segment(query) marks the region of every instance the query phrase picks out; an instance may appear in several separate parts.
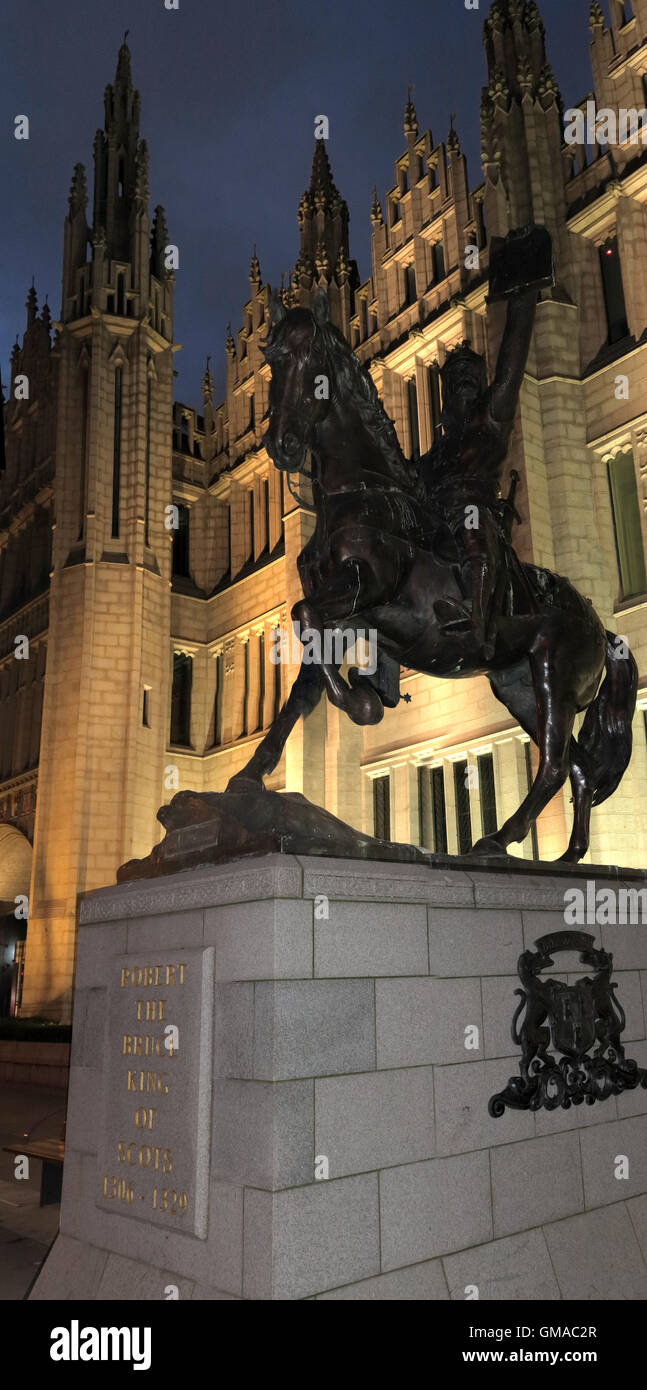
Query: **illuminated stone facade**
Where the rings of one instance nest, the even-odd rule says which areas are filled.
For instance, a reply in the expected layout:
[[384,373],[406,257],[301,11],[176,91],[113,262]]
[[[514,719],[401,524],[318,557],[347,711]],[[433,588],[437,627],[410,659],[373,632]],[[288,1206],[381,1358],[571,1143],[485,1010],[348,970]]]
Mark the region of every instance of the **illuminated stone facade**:
[[[300,595],[295,562],[313,524],[270,464],[261,441],[267,425],[269,370],[262,355],[270,290],[253,255],[241,329],[226,339],[227,397],[216,406],[209,366],[203,375],[201,411],[173,399],[173,251],[161,208],[149,220],[146,146],[138,137],[139,105],[124,44],[95,149],[94,209],[88,218],[84,169],[75,168],[65,232],[63,305],[53,341],[49,315],[30,290],[24,345],[15,347],[5,413],[7,468],[0,486],[0,802],[1,815],[34,843],[22,1011],[63,1018],[69,1014],[79,893],[111,882],[121,861],[145,854],[161,832],[154,813],[179,788],[220,790],[250,756],[297,670],[269,662],[273,634]],[[408,102],[394,186],[372,205],[371,276],[362,283],[350,254],[347,207],[335,187],[324,141],[316,143],[311,180],[298,208],[299,255],[284,301],[309,305],[320,285],[328,291],[331,315],[371,371],[407,455],[430,449],[439,426],[439,369],[447,351],[465,336],[494,366],[504,311],[486,305],[489,238],[531,221],[547,224],[553,237],[558,283],[541,301],[509,459],[522,475],[522,523],[514,537],[521,556],[566,574],[594,603],[611,630],[627,635],[641,676],[633,761],[617,795],[593,816],[590,861],[640,865],[647,859],[645,707],[647,703],[647,149],[640,143],[582,148],[565,142],[563,103],[546,56],[543,24],[536,4],[498,0],[484,25],[488,74],[481,107],[483,182],[471,189],[456,129],[438,145]],[[412,699],[362,731],[324,701],[290,740],[270,785],[300,791],[359,826],[453,852],[517,808],[530,772],[527,741],[482,679],[440,682],[405,671],[402,686]],[[613,29],[606,28],[597,2],[590,12],[591,50],[597,107],[647,106],[647,0],[612,1]],[[518,854],[555,858],[564,850],[570,818],[568,786],[551,804]],[[17,636],[30,637],[29,659],[16,659]],[[15,391],[20,376],[29,378],[29,399]]]

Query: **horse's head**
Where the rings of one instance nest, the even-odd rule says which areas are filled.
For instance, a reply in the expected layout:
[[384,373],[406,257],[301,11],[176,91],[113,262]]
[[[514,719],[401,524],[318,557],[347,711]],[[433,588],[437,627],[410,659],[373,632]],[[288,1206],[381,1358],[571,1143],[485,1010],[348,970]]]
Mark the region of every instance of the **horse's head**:
[[265,446],[276,467],[287,472],[305,472],[305,453],[314,446],[316,428],[326,416],[330,405],[329,367],[323,328],[328,319],[328,301],[324,291],[318,291],[313,311],[299,306],[287,311],[277,295],[270,302],[271,328],[263,350],[272,370],[269,398],[269,427],[264,439]]

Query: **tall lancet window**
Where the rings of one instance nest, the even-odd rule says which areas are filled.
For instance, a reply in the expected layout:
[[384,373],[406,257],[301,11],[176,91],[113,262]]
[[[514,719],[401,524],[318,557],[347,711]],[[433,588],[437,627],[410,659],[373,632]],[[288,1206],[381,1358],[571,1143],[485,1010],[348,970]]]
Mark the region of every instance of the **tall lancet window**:
[[173,746],[191,747],[191,701],[193,664],[191,656],[181,653],[174,653],[172,685],[170,741]]
[[145,533],[144,538],[146,547],[150,545],[150,499],[151,445],[151,420],[152,386],[150,374],[147,379],[146,414],[145,470]]
[[121,455],[122,414],[122,367],[116,367],[114,381],[114,421],[113,444],[113,479],[112,502],[112,538],[119,537],[120,489]]
[[87,426],[89,385],[88,378],[89,370],[83,367],[82,372],[81,399],[81,422],[80,455],[79,500],[79,530],[77,539],[81,541],[84,535],[86,503],[87,451]]
[[618,568],[622,589],[622,596],[626,599],[645,592],[647,588],[647,583],[638,494],[635,471],[633,452],[619,454],[607,463]]
[[600,248],[600,260],[608,333],[607,341],[611,345],[623,339],[628,333],[628,324],[617,238],[613,236],[608,238]]

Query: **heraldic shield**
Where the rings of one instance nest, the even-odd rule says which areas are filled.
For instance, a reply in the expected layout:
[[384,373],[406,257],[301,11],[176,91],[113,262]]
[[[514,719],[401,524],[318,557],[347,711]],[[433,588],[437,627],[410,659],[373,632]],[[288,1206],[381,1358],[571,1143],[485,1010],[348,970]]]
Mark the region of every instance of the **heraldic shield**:
[[[626,1057],[620,1036],[625,1026],[625,1013],[615,994],[618,985],[611,981],[613,954],[595,946],[593,936],[584,932],[566,931],[548,934],[535,942],[536,951],[525,951],[518,960],[518,972],[523,988],[514,992],[522,998],[514,1014],[511,1031],[514,1043],[521,1047],[520,1076],[510,1078],[505,1089],[490,1098],[488,1109],[493,1118],[502,1116],[506,1107],[528,1110],[566,1108],[584,1103],[589,1105],[636,1086],[647,1088],[647,1073]],[[577,951],[582,964],[593,967],[593,972],[570,984],[554,977],[541,978],[541,972],[553,965],[556,954]]]

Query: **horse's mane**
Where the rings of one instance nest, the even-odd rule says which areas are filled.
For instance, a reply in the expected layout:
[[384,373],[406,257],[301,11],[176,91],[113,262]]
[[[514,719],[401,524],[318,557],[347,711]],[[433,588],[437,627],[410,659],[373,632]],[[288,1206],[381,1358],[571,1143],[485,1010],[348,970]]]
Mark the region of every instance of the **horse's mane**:
[[[418,495],[422,488],[419,466],[405,458],[400,446],[395,428],[385,410],[369,372],[363,366],[341,332],[327,320],[322,321],[311,313],[315,329],[312,341],[312,352],[320,342],[327,354],[335,374],[335,394],[340,395],[340,388],[351,400],[367,433],[385,460],[392,478],[401,488]],[[282,342],[287,319],[283,319],[271,326],[263,347],[266,360],[271,363],[285,349]]]
[[320,335],[335,371],[336,385],[342,387],[352,398],[361,420],[370,437],[382,454],[395,481],[409,490],[419,492],[419,470],[414,463],[406,459],[401,449],[394,425],[384,408],[371,375],[363,366],[343,335],[329,322],[317,323],[315,336]]

